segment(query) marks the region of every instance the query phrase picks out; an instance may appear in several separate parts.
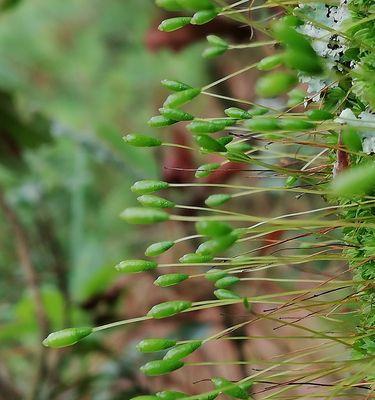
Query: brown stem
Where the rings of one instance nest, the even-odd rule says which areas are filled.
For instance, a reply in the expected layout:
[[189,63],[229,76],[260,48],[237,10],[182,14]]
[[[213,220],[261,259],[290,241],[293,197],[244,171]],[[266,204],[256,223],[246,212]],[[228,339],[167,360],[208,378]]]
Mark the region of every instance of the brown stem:
[[53,222],[48,213],[42,212],[36,219],[36,225],[40,238],[41,242],[48,252],[50,257],[49,264],[52,271],[54,272],[58,287],[64,299],[63,321],[65,326],[69,326],[71,322],[70,317],[71,304],[72,302],[69,290],[68,279],[68,266],[66,265],[64,252],[57,237],[53,224]]
[[0,364],[0,400],[10,400],[8,399],[17,400],[21,400],[21,394],[13,384],[9,378],[9,374],[6,370],[4,366]]

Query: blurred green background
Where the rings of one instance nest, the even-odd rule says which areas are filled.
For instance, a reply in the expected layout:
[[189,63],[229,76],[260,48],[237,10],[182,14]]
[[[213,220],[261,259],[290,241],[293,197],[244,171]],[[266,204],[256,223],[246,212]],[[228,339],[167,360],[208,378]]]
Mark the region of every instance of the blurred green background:
[[[160,168],[153,152],[130,149],[122,142],[121,136],[128,131],[147,131],[146,120],[155,113],[162,77],[184,77],[185,81],[200,85],[206,74],[200,55],[202,44],[196,44],[178,53],[162,50],[152,53],[145,47],[145,35],[161,17],[151,0],[27,0],[19,1],[3,0],[0,4],[0,187],[2,208],[0,214],[1,271],[0,290],[0,398],[8,400],[21,398],[50,399],[59,398],[58,391],[62,391],[64,399],[105,399],[128,398],[136,388],[108,389],[122,361],[116,360],[115,367],[111,364],[112,355],[106,355],[107,359],[93,375],[82,372],[91,366],[84,357],[59,359],[58,378],[49,376],[48,369],[40,360],[43,356],[40,346],[41,333],[37,322],[33,286],[41,293],[48,316],[46,330],[55,330],[71,325],[95,322],[96,312],[81,306],[85,301],[108,288],[116,278],[112,265],[139,250],[140,236],[118,218],[120,211],[135,201],[128,188],[134,180],[158,176]],[[71,373],[76,367],[83,373],[78,377],[84,381],[74,385]],[[28,274],[28,263],[32,265],[36,277]],[[46,384],[35,384],[35,378]]]

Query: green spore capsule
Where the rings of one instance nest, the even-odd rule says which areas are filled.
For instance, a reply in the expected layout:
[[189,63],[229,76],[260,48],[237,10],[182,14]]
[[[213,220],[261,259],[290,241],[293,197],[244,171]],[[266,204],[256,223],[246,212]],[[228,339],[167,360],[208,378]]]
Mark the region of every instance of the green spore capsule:
[[305,36],[296,31],[293,27],[289,26],[285,21],[280,21],[275,24],[274,25],[273,29],[275,37],[290,50],[297,52],[300,54],[304,54],[307,56],[316,57],[316,54],[311,45]]
[[139,203],[146,207],[159,208],[171,208],[175,207],[175,203],[171,201],[158,196],[152,195],[143,195],[137,198],[137,199]]
[[201,93],[201,89],[195,88],[191,88],[193,89],[188,89],[174,93],[168,96],[166,100],[163,105],[164,108],[175,108],[180,106],[191,101]]
[[293,15],[287,15],[283,17],[282,21],[287,25],[293,28],[303,25],[303,21],[297,17]]
[[192,18],[190,22],[191,24],[196,25],[203,25],[211,21],[217,17],[219,13],[219,10],[211,9],[213,10],[202,10],[195,13]]
[[146,249],[145,254],[146,256],[151,257],[160,256],[158,255],[162,254],[167,251],[174,246],[175,242],[171,241],[162,241],[164,242],[160,242],[152,244]]
[[228,49],[228,47],[220,46],[212,46],[208,47],[203,51],[202,56],[205,58],[214,58],[224,54]]
[[221,131],[225,129],[225,127],[231,126],[237,121],[234,119],[230,118],[228,119],[217,119],[206,121],[194,121],[187,125],[187,129],[192,132],[195,133],[213,133]]
[[311,55],[304,52],[293,50],[291,49],[286,51],[284,56],[285,64],[289,67],[308,74],[313,75],[318,75],[323,72],[323,68],[320,60],[317,55]]
[[215,282],[229,275],[227,273],[225,270],[223,270],[215,268],[213,268],[206,272],[205,277],[208,280],[212,282]]
[[261,116],[268,113],[269,110],[265,107],[259,106],[254,106],[248,110],[249,115],[250,113],[250,118],[256,117],[257,116]]
[[241,297],[235,293],[229,290],[225,289],[219,289],[214,291],[214,295],[220,300],[236,300],[241,299]]
[[151,127],[158,128],[162,127],[169,126],[176,123],[177,121],[170,119],[162,115],[158,115],[160,116],[154,116],[146,123]]
[[176,345],[177,342],[175,340],[160,338],[151,338],[149,339],[145,339],[140,342],[136,345],[137,350],[140,352],[144,353],[148,353],[155,352],[163,350],[168,349]]
[[215,377],[211,379],[211,380],[217,389],[223,389],[223,393],[224,393],[231,397],[244,400],[248,399],[249,397],[248,393],[242,388],[238,385],[235,384],[224,378],[220,377]]
[[189,85],[180,81],[164,79],[161,82],[161,84],[169,90],[171,91],[178,92],[190,89],[192,89],[193,88]]
[[54,348],[61,348],[73,345],[89,335],[93,332],[93,328],[89,327],[79,327],[75,328],[69,328],[59,331],[51,333],[43,340],[43,345],[47,347]]
[[157,263],[153,261],[142,260],[138,259],[134,259],[132,260],[126,260],[121,262],[115,266],[115,269],[119,271],[120,272],[129,274],[134,273],[147,272],[145,271],[155,270],[157,267]]
[[156,395],[159,399],[166,400],[175,400],[180,399],[186,397],[190,396],[189,395],[183,392],[166,390],[166,391],[157,392]]
[[168,11],[180,11],[184,9],[181,5],[180,5],[178,0],[155,0],[155,4],[159,7],[164,9]]
[[325,110],[315,109],[316,110],[311,110],[307,112],[307,114],[308,118],[312,121],[321,121],[330,120],[334,118],[333,114]]
[[170,301],[158,304],[154,306],[150,310],[147,315],[156,319],[160,319],[172,316],[177,314],[188,309],[192,307],[192,303],[188,301],[178,300]]
[[280,129],[280,120],[272,117],[258,117],[245,121],[245,127],[250,130],[260,132],[264,132],[275,131]]
[[217,207],[222,205],[229,201],[232,198],[231,195],[227,194],[212,194],[214,195],[210,195],[205,201],[205,204],[209,207]]
[[289,176],[285,181],[285,186],[288,187],[293,187],[298,180],[299,179],[295,176]]
[[211,0],[177,0],[180,5],[185,9],[187,10],[194,11],[205,10],[214,8],[214,5]]
[[178,345],[169,350],[163,358],[164,359],[170,359],[179,360],[184,358],[188,356],[198,349],[202,344],[202,342],[197,340],[192,342],[187,343]]
[[161,23],[158,28],[160,31],[167,32],[171,32],[179,29],[187,25],[191,22],[191,17],[173,17],[175,18],[170,18],[163,21]]
[[219,395],[217,394],[210,394],[205,393],[196,395],[195,394],[196,400],[213,400]]
[[209,35],[205,38],[207,38],[207,40],[211,45],[216,46],[228,48],[229,46],[229,44],[223,39],[218,36],[214,35]]
[[198,178],[203,178],[208,176],[213,172],[217,170],[220,166],[220,164],[218,163],[207,163],[209,164],[204,164],[199,167],[198,168],[195,174],[195,177]]
[[357,152],[361,152],[363,150],[362,145],[362,141],[357,130],[355,128],[351,127],[345,127],[342,132],[342,140],[345,146],[351,151]]
[[298,79],[296,75],[288,73],[280,72],[275,72],[259,78],[256,84],[255,90],[257,94],[262,97],[269,98],[278,96],[287,92],[294,86],[298,83]]
[[245,141],[235,141],[237,142],[232,142],[227,145],[226,147],[228,151],[233,152],[242,152],[244,153],[251,150],[253,148],[250,144]]
[[138,181],[134,183],[131,187],[131,191],[135,193],[143,195],[144,194],[149,194],[169,187],[169,184],[166,182],[154,180],[141,180],[143,181]]
[[126,143],[135,147],[154,147],[162,145],[162,141],[156,138],[149,136],[140,134],[132,133],[134,134],[129,134],[123,137],[123,139]]
[[217,287],[219,289],[226,289],[238,283],[241,280],[237,277],[233,276],[226,276],[220,279],[215,282],[215,287]]
[[202,255],[194,253],[190,253],[186,254],[179,259],[179,262],[183,264],[193,264],[206,263],[211,261],[213,257],[210,255]]
[[194,119],[194,116],[190,114],[179,109],[173,108],[160,108],[159,111],[162,115],[170,119],[177,121],[190,121]]
[[362,165],[351,168],[339,174],[333,181],[331,185],[331,189],[336,196],[341,196],[347,198],[352,198],[355,196],[360,195],[373,194],[375,189],[375,163],[373,162],[362,164]]
[[132,207],[124,210],[120,215],[120,217],[130,224],[150,224],[162,222],[169,220],[170,218],[169,214],[161,210],[153,208]]
[[141,372],[148,376],[157,376],[167,374],[180,368],[185,364],[183,362],[179,360],[172,359],[170,360],[157,360],[151,361],[140,367]]
[[212,237],[218,237],[230,234],[233,230],[231,226],[228,224],[224,222],[216,221],[200,221],[195,224],[196,230],[200,235]]
[[213,256],[228,249],[233,246],[238,239],[237,235],[232,232],[229,234],[224,236],[220,236],[212,239],[203,243],[197,248],[196,253],[200,255],[211,255]]
[[184,274],[180,274],[177,273],[173,274],[168,274],[160,276],[154,281],[154,285],[161,287],[167,287],[176,285],[188,279],[190,275]]
[[250,312],[251,310],[251,305],[247,297],[246,296],[243,300],[243,304],[246,310]]
[[228,136],[224,136],[217,139],[218,142],[224,146],[225,146],[229,143],[234,139],[233,136],[227,135]]
[[257,64],[257,69],[261,71],[268,71],[273,69],[283,64],[283,55],[281,54],[276,54],[264,58],[260,61]]
[[240,108],[235,107],[231,107],[224,110],[224,113],[229,117],[237,119],[249,119],[252,117],[250,113]]
[[295,131],[308,130],[313,129],[316,127],[316,123],[310,121],[299,119],[289,118],[279,119],[279,125],[281,130]]
[[219,142],[210,136],[206,134],[195,134],[194,137],[197,143],[204,151],[211,152],[225,152],[226,150],[225,146],[224,146]]

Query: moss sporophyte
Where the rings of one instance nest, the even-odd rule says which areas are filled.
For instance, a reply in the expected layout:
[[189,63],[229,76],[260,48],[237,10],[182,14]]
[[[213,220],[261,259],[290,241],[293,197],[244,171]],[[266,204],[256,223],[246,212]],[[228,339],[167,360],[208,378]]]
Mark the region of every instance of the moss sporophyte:
[[[147,246],[143,257],[119,261],[115,268],[119,274],[155,274],[153,290],[161,291],[160,297],[178,285],[188,288],[190,284],[210,288],[203,299],[193,302],[188,295],[151,304],[147,315],[94,327],[71,328],[50,334],[43,342],[45,346],[58,348],[72,345],[100,331],[148,320],[191,317],[208,309],[220,307],[230,324],[200,338],[171,337],[145,338],[138,343],[137,350],[154,356],[139,369],[149,377],[166,374],[182,369],[225,365],[229,377],[204,376],[211,386],[197,394],[166,390],[151,395],[137,396],[138,400],[213,399],[222,394],[237,399],[294,399],[303,398],[342,399],[371,399],[375,388],[375,180],[375,89],[375,42],[374,5],[373,1],[347,0],[326,4],[317,2],[255,3],[249,1],[193,0],[156,0],[155,4],[172,14],[158,26],[164,33],[183,29],[211,29],[226,20],[239,34],[218,36],[216,31],[208,35],[204,57],[230,57],[242,51],[243,67],[202,87],[195,83],[169,79],[161,80],[166,99],[158,108],[160,114],[151,117],[142,133],[126,133],[124,146],[159,148],[172,152],[178,147],[195,154],[200,161],[191,171],[191,181],[170,182],[154,179],[136,181],[130,189],[137,198],[140,206],[125,208],[120,217],[130,224],[186,224],[188,235],[179,238],[171,237],[174,230],[162,229],[163,236]],[[238,359],[206,360],[205,346],[210,342],[220,346],[222,341],[240,344],[250,352],[258,348],[257,340],[298,344],[281,355],[253,358],[238,352]],[[233,79],[251,73],[250,98],[235,98],[220,90]],[[177,124],[185,130],[191,146],[164,141],[171,126]],[[222,112],[210,110],[204,108],[212,98],[222,101]],[[188,197],[176,193],[197,192],[200,204],[187,204]],[[236,182],[220,181],[234,166]],[[250,33],[246,40],[234,41],[246,27]],[[230,367],[243,375],[236,381],[231,380]],[[261,202],[268,204],[269,214],[260,216]],[[174,262],[163,263],[165,253],[176,258]],[[202,355],[201,362],[193,361],[196,354]],[[280,201],[286,211],[280,213]]]

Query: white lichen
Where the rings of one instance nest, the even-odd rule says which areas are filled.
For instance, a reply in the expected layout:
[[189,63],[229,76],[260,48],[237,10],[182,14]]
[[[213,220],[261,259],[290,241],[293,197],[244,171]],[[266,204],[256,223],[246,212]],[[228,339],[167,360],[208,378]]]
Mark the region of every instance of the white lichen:
[[346,124],[353,127],[357,128],[361,136],[362,140],[363,151],[367,154],[371,154],[375,153],[375,114],[365,111],[360,113],[357,118],[349,108],[343,110],[339,116],[334,121],[342,124]]
[[[343,31],[345,23],[350,19],[350,15],[346,0],[341,0],[340,6],[330,6],[320,3],[303,4],[299,6],[299,12],[305,15],[311,22],[307,22],[299,28],[300,32],[311,38],[312,45],[317,54],[325,58],[326,69],[342,71],[342,67],[340,59],[347,48],[344,37],[339,34]],[[322,79],[318,77],[308,77],[301,75],[300,81],[308,85],[307,91],[315,103],[321,99],[320,92],[327,86],[334,87],[338,85],[330,78]]]

